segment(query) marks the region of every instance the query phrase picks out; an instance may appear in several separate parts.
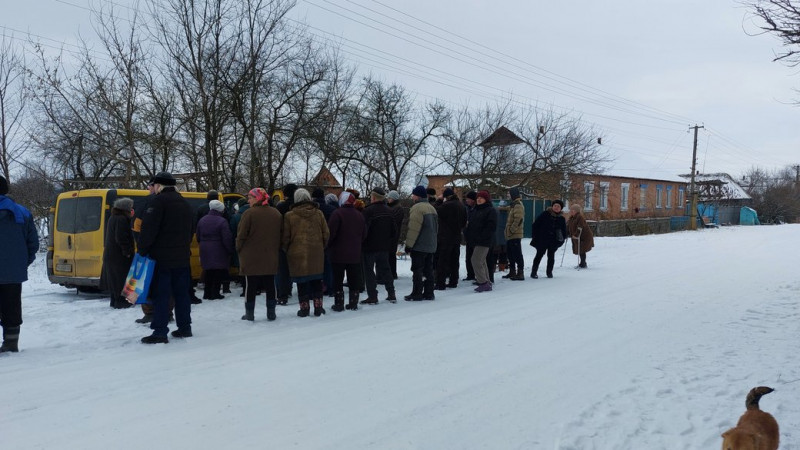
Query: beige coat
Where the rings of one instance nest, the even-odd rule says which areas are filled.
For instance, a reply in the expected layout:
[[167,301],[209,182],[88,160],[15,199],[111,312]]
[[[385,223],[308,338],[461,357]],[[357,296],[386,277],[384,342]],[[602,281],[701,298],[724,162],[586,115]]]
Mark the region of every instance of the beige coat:
[[293,205],[284,217],[282,237],[282,246],[287,254],[290,276],[296,278],[324,274],[324,251],[329,238],[329,230],[325,219],[317,204],[311,201],[304,201]]
[[281,236],[283,217],[275,208],[269,206],[257,205],[249,208],[243,213],[238,228],[236,242],[236,249],[239,255],[240,265],[239,274],[243,276],[268,275],[275,275],[278,270],[278,257],[281,244]]
[[[582,252],[588,252],[594,247],[593,235],[592,231],[582,213],[578,212],[572,214],[567,221],[567,229],[568,233],[571,237],[572,247],[573,254],[578,255]],[[582,228],[579,232],[578,228]],[[577,239],[579,235],[581,239]]]
[[516,239],[522,239],[524,236],[524,221],[525,209],[522,203],[521,199],[514,199],[509,211],[505,228],[505,240]]

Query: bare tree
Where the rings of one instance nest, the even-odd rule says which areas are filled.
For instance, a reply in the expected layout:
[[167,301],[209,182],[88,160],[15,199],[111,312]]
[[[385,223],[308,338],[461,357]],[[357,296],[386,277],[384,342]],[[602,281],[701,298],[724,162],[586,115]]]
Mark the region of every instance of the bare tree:
[[22,50],[13,44],[12,40],[2,36],[0,40],[0,172],[6,179],[11,180],[11,164],[21,156],[28,147],[26,139],[23,132],[21,123],[26,104],[25,89],[25,62]]
[[797,222],[800,218],[800,186],[797,179],[796,167],[788,167],[771,172],[754,166],[742,176],[742,186],[753,199],[753,207],[757,212],[762,223]]
[[784,47],[784,51],[779,53],[774,57],[773,61],[781,61],[793,67],[800,64],[800,8],[794,0],[756,0],[745,2],[757,20],[762,23],[757,25],[761,32],[776,35],[781,41]]

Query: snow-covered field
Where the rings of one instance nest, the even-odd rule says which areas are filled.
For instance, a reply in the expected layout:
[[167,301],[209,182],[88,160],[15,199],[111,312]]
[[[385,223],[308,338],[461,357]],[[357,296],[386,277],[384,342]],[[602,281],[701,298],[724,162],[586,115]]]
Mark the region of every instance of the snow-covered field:
[[[32,280],[24,284],[21,353],[0,356],[0,448],[9,449],[269,448],[282,449],[719,449],[722,434],[743,414],[745,396],[753,386],[766,385],[777,389],[761,400],[761,407],[775,416],[781,427],[781,449],[800,449],[800,363],[800,269],[800,225],[727,228],[653,236],[597,239],[586,270],[575,270],[576,258],[568,253],[561,268],[559,251],[554,280],[497,281],[494,292],[477,294],[463,281],[458,289],[437,292],[437,301],[386,303],[340,313],[331,312],[320,318],[296,318],[296,305],[278,307],[278,321],[267,323],[262,301],[257,306],[255,324],[239,320],[244,308],[237,289],[224,300],[193,306],[193,338],[152,346],[138,343],[151,330],[135,323],[139,309],[111,310],[106,299],[82,295],[48,283],[41,257],[31,269]],[[401,261],[397,295],[410,293],[409,261]],[[529,266],[533,250],[524,242]]]

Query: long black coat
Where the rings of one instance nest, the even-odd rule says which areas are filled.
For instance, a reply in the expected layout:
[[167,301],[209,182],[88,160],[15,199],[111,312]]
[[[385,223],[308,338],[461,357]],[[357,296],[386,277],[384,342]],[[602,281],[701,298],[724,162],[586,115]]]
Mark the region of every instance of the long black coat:
[[195,212],[189,203],[172,187],[164,187],[162,192],[154,196],[150,202],[143,216],[139,244],[139,254],[155,259],[160,268],[181,268],[190,266],[190,248],[194,231],[194,217]]
[[456,196],[452,196],[439,206],[437,210],[439,217],[439,227],[437,240],[439,247],[454,247],[461,245],[462,232],[467,222],[467,217],[466,210],[463,205]]
[[[532,226],[532,237],[531,245],[537,248],[537,250],[552,249],[556,249],[563,245],[564,241],[567,237],[566,221],[562,213],[557,214],[549,207],[537,217]],[[559,231],[561,239],[558,239]]]
[[328,253],[332,263],[343,264],[356,264],[361,262],[361,250],[363,241],[366,236],[366,226],[363,214],[350,204],[336,209],[332,214],[328,224],[330,235],[328,242]]
[[115,302],[119,299],[133,258],[134,250],[134,240],[130,217],[126,211],[114,208],[106,226],[106,232],[104,244],[103,263],[101,277],[101,286],[109,292],[111,300],[111,306],[115,306]]
[[361,248],[363,252],[388,252],[396,248],[397,237],[392,215],[392,210],[387,206],[385,202],[380,201],[369,203],[362,212],[365,220],[366,230],[366,237]]
[[474,246],[491,247],[494,245],[497,225],[497,212],[491,203],[487,202],[480,205],[476,205],[470,217],[467,227],[466,238],[467,242]]

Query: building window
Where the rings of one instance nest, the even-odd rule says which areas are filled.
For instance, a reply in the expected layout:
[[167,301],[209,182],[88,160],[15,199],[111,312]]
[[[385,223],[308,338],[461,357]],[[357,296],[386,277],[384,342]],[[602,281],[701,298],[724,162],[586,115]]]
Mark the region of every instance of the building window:
[[594,182],[584,182],[584,211],[592,211],[593,209],[592,202],[593,198]]
[[646,209],[647,199],[647,189],[648,185],[646,184],[640,184],[640,192],[639,205],[639,209],[642,210]]
[[628,201],[630,189],[629,183],[622,183],[621,186],[620,211],[628,211]]
[[678,200],[676,206],[680,208],[684,208],[685,210],[685,190],[682,186],[678,190]]
[[599,207],[601,211],[606,211],[608,208],[608,195],[610,186],[609,182],[600,182],[600,190]]
[[656,185],[656,208],[662,208],[662,204],[663,200],[662,201],[663,193],[663,186],[661,185]]
[[668,208],[672,208],[672,193],[673,187],[671,186],[667,186],[666,189],[666,202],[665,207]]

